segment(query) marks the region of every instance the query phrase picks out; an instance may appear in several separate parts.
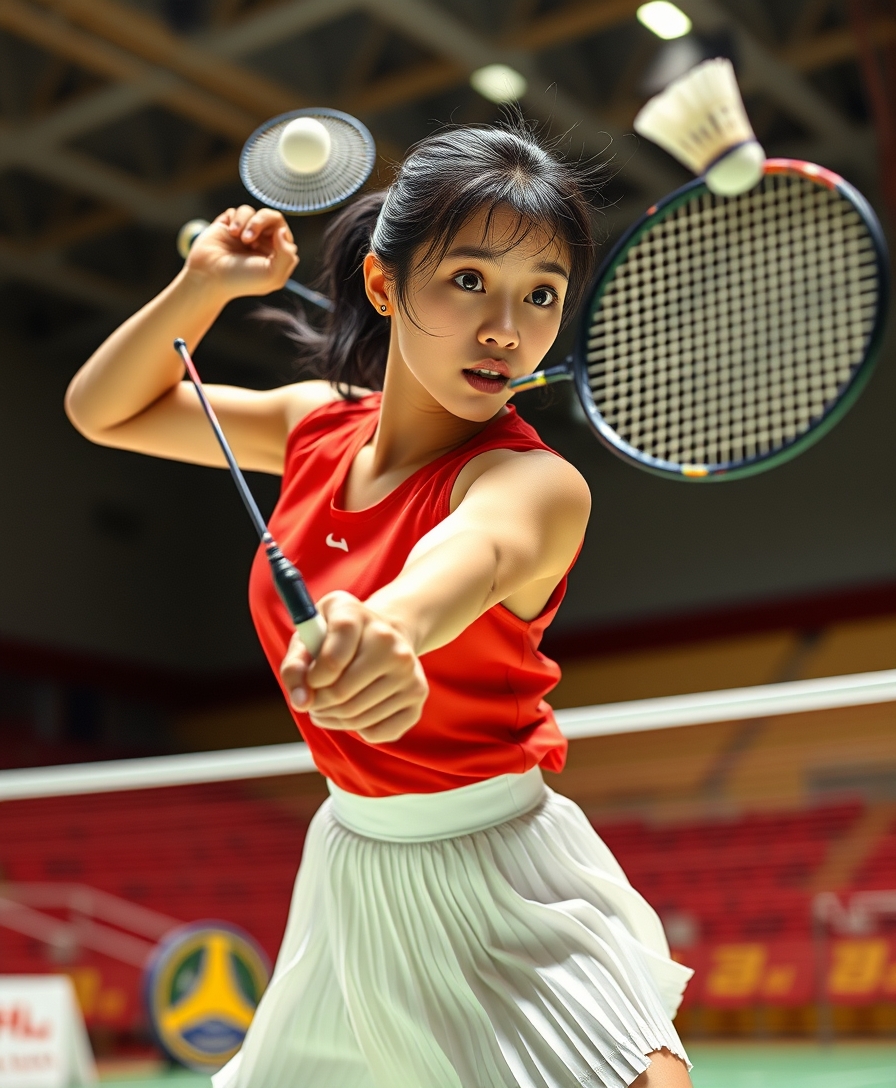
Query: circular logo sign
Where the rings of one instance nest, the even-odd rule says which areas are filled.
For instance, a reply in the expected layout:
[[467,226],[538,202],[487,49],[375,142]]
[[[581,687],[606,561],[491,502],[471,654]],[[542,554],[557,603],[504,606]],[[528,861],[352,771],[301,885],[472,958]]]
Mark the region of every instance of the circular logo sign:
[[237,927],[221,922],[208,921],[189,924],[171,931],[156,948],[146,967],[145,980],[145,997],[150,1024],[161,1046],[170,1057],[188,1067],[205,1073],[217,1070],[236,1053],[242,1042],[270,976],[270,965],[263,951],[251,936]]

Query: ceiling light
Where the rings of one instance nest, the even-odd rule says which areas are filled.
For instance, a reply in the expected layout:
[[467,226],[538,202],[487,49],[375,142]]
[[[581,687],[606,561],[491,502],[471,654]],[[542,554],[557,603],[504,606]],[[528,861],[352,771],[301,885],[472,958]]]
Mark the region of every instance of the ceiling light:
[[505,103],[518,100],[526,93],[527,82],[524,76],[507,65],[501,64],[491,64],[477,70],[470,77],[470,82],[474,89],[485,98],[497,103]]
[[692,28],[692,23],[688,16],[672,3],[667,0],[652,0],[638,7],[636,14],[639,21],[657,36],[663,39],[668,40],[679,38],[689,33]]

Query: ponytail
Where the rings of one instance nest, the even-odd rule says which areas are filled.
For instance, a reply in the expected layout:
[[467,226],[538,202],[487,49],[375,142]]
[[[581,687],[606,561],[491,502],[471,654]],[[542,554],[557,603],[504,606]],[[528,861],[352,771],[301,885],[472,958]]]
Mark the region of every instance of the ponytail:
[[330,223],[324,234],[321,255],[321,272],[314,286],[333,301],[334,306],[321,324],[313,325],[300,308],[291,312],[267,306],[257,316],[277,323],[298,348],[303,371],[332,382],[347,399],[352,386],[375,390],[382,390],[389,342],[389,322],[376,312],[366,295],[363,271],[364,260],[371,249],[371,238],[385,196],[385,192],[371,192],[357,199]]

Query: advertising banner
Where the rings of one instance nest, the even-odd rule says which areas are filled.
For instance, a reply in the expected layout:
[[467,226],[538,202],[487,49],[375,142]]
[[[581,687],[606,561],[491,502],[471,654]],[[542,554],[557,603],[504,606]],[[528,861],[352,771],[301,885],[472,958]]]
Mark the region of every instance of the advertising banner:
[[83,1020],[71,980],[64,976],[8,976],[0,976],[0,1088],[67,1088],[71,1085],[96,1084],[97,1075]]
[[817,943],[807,939],[703,945],[673,953],[677,960],[695,969],[695,975],[685,993],[684,1004],[728,1008],[758,1005],[801,1006],[822,998],[832,1003],[861,1005],[896,1000],[896,939],[884,937],[849,937],[823,940]]

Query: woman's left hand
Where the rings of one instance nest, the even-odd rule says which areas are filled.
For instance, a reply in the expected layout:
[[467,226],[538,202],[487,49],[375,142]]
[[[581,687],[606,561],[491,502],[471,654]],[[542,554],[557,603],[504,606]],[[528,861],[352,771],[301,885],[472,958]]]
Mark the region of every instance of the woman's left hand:
[[421,664],[407,636],[395,622],[372,611],[362,602],[348,593],[336,591],[321,598],[317,606],[327,626],[327,633],[317,658],[313,660],[297,636],[293,636],[279,672],[294,709],[309,713],[312,723],[322,728],[355,731],[368,743],[382,743],[396,740],[414,726],[420,718],[429,690]]

